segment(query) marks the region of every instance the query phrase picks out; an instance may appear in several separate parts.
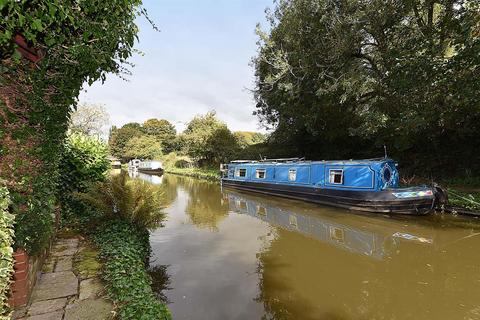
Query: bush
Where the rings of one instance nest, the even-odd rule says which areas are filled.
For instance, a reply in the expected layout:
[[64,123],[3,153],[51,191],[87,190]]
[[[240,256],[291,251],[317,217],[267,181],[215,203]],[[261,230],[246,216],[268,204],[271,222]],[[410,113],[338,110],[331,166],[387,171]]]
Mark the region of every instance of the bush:
[[103,263],[102,279],[107,283],[107,293],[118,307],[118,315],[120,319],[143,319],[147,320],[154,319],[171,319],[171,315],[165,305],[157,299],[151,287],[151,279],[146,270],[146,264],[150,255],[149,234],[145,229],[134,226],[127,221],[116,219],[101,225],[93,235],[94,242],[99,246],[100,250],[99,256]]
[[164,168],[164,169],[181,168],[187,168],[192,167],[194,166],[194,162],[189,156],[183,155],[179,155],[174,152],[172,152],[162,157],[162,161]]
[[12,247],[13,243],[13,237],[14,233],[13,228],[14,216],[8,212],[8,207],[10,202],[7,187],[0,186],[0,318],[1,320],[10,318],[10,312],[7,303],[7,295],[9,292],[10,280],[13,270],[13,259],[12,255],[13,251]]
[[59,167],[60,171],[60,195],[67,193],[86,191],[92,182],[101,181],[105,180],[105,174],[110,166],[107,158],[108,152],[107,145],[100,140],[96,138],[85,135],[81,133],[71,133],[67,136],[61,162]]
[[104,181],[106,177],[106,173],[110,166],[107,157],[108,152],[107,145],[98,139],[81,133],[70,133],[66,139],[61,161],[59,167],[60,177],[59,188],[59,198],[62,204],[63,209],[62,214],[62,223],[70,225],[80,225],[89,220],[95,213],[72,195],[76,192],[86,192],[91,184],[100,181]]
[[92,186],[87,193],[78,193],[77,198],[82,200],[96,209],[105,219],[123,219],[133,224],[137,227],[151,229],[159,227],[165,216],[162,212],[162,198],[155,186],[140,180],[129,179],[126,171],[111,177],[106,181],[97,183]]
[[[56,206],[57,200],[55,195],[56,178],[54,172],[51,177],[43,175],[36,177],[32,185],[32,195],[28,197],[24,195],[18,196],[12,195],[13,209],[16,215],[15,234],[15,247],[25,249],[29,255],[34,255],[38,254],[47,247],[50,239],[54,232]],[[22,200],[17,200],[18,197]]]

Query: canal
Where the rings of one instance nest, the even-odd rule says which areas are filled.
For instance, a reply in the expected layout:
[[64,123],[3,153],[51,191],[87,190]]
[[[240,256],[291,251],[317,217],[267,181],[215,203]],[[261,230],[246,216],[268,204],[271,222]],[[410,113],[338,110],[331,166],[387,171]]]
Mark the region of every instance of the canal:
[[409,319],[480,319],[480,221],[437,215],[426,217],[392,217],[362,214],[290,200],[221,189],[218,184],[172,175],[153,177],[142,175],[143,179],[158,184],[167,205],[165,211],[168,215],[165,226],[151,233],[152,258],[151,266],[155,289],[160,299],[167,301],[175,319]]

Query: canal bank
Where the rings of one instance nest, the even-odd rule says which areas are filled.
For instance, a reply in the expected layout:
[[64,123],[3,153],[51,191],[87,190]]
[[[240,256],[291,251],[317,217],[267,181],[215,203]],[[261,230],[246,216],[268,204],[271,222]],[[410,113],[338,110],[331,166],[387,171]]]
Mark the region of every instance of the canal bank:
[[191,168],[181,168],[171,167],[169,168],[165,168],[164,171],[166,173],[195,178],[211,181],[220,183],[220,175],[218,170],[214,169],[206,169],[193,167]]
[[480,263],[476,250],[480,244],[480,226],[477,220],[435,214],[430,216],[405,219],[397,216],[368,215],[279,198],[222,190],[219,185],[192,178],[164,174],[161,186],[170,197],[171,203],[165,210],[169,216],[164,228],[152,232],[150,238],[152,250],[151,268],[156,280],[157,295],[165,297],[174,318],[217,319],[317,319],[325,317],[351,319],[393,318],[398,319],[455,319],[474,318],[478,316],[478,306]]

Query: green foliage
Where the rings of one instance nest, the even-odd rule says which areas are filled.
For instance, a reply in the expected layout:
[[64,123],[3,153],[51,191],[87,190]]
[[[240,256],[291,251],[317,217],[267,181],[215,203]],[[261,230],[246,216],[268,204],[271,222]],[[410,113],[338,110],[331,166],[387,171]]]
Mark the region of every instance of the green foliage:
[[172,152],[162,157],[162,162],[164,169],[183,168],[193,167],[193,162],[191,158],[187,156],[183,155],[179,155],[174,152]]
[[87,193],[79,193],[76,197],[92,206],[101,213],[103,218],[110,219],[122,219],[140,228],[154,229],[160,226],[165,216],[162,211],[162,195],[158,191],[155,186],[143,181],[135,179],[130,180],[126,172],[119,173],[121,174],[111,176],[107,181],[95,183]]
[[128,153],[127,145],[130,140],[135,137],[140,137],[143,133],[141,127],[138,123],[129,123],[120,128],[113,127],[110,133],[109,142],[110,153],[114,156],[121,158],[127,158],[126,154]]
[[162,146],[162,151],[168,153],[174,151],[176,147],[176,132],[175,128],[169,121],[162,119],[149,119],[143,123],[142,129],[144,133],[148,135],[153,136],[159,141],[161,142]]
[[211,181],[219,182],[220,175],[218,169],[198,168],[195,167],[189,168],[168,167],[170,168],[165,168],[165,172],[175,174],[203,179]]
[[[131,54],[138,29],[133,21],[141,12],[141,0],[103,1],[99,2],[64,0],[38,0],[34,1],[0,1],[0,10],[3,18],[0,23],[2,31],[0,35],[0,49],[2,59],[15,54],[12,37],[20,31],[23,37],[34,46],[47,52],[46,60],[56,60],[64,66],[69,65],[78,67],[82,69],[81,74],[75,74],[62,75],[80,82],[79,88],[85,79],[91,83],[95,80],[104,77],[106,72],[118,72],[122,65]],[[75,79],[78,75],[84,75],[86,79],[82,77]]]
[[[19,248],[23,248],[31,255],[35,255],[41,253],[48,245],[49,241],[53,235],[54,231],[55,215],[57,211],[56,204],[57,200],[55,196],[56,192],[56,184],[52,183],[48,177],[42,176],[36,177],[32,184],[32,192],[33,196],[26,198],[20,195],[12,194],[13,209],[16,213],[15,236],[15,247]],[[53,173],[51,179],[54,181],[58,180]]]
[[[0,10],[2,17],[0,21],[0,61],[0,136],[2,142],[0,146],[0,177],[5,179],[11,195],[13,209],[17,216],[15,228],[17,246],[25,247],[30,255],[44,250],[53,231],[58,178],[58,165],[71,111],[76,105],[76,99],[84,83],[90,84],[99,79],[104,80],[109,72],[119,74],[126,71],[123,66],[131,55],[138,30],[134,21],[143,11],[140,0],[75,1],[71,0],[36,0],[32,1],[0,1]],[[36,53],[40,60],[33,63],[21,58],[13,35],[23,36],[31,51]]]
[[129,158],[146,159],[159,159],[162,155],[162,144],[159,139],[154,136],[146,135],[144,135],[132,137],[127,143],[125,147],[126,153],[123,155]]
[[111,220],[98,228],[93,237],[100,250],[99,256],[104,265],[102,273],[102,278],[107,284],[107,291],[111,299],[115,302],[118,307],[118,315],[120,319],[125,320],[130,319],[138,320],[171,319],[171,315],[165,305],[158,300],[152,290],[151,285],[151,279],[146,270],[145,265],[150,253],[149,238],[148,232],[143,229],[137,228],[133,226],[128,222],[120,220]]
[[99,139],[80,133],[70,133],[66,139],[61,161],[59,166],[61,182],[59,189],[60,194],[63,194],[86,190],[90,183],[104,180],[106,173],[110,166],[110,164],[107,158],[108,152],[107,146]]
[[9,212],[8,207],[10,203],[9,194],[7,188],[3,186],[0,186],[0,260],[0,319],[3,320],[10,319],[10,310],[7,301],[10,289],[11,276],[13,272],[13,249],[12,249],[14,233],[13,226],[15,217]]
[[97,138],[88,136],[82,133],[70,133],[66,138],[62,155],[62,160],[59,165],[59,170],[60,176],[58,190],[58,196],[62,205],[62,211],[61,218],[64,225],[74,226],[80,223],[90,219],[94,212],[73,196],[74,192],[85,192],[92,183],[105,180],[106,174],[110,166],[109,162],[107,158],[108,150],[106,144]]
[[258,132],[240,131],[236,131],[238,132],[234,132],[234,135],[237,140],[238,143],[240,148],[246,148],[249,146],[265,142],[266,140],[266,135],[263,134]]
[[111,154],[117,157],[125,159],[139,158],[152,159],[161,156],[163,151],[167,153],[177,149],[178,141],[176,137],[176,132],[174,126],[166,120],[162,119],[149,119],[141,125],[137,123],[128,123],[120,128],[112,127],[110,134],[109,141],[110,150]]
[[480,64],[479,2],[470,0],[436,1],[416,0],[412,1],[354,0],[331,1],[321,0],[282,0],[268,17],[271,25],[268,34],[259,30],[259,53],[255,60],[257,113],[264,124],[276,130],[269,139],[271,150],[277,151],[279,156],[305,156],[318,159],[368,157],[383,155],[383,144],[387,144],[390,155],[411,168],[421,168],[423,176],[432,173],[445,175],[471,172],[479,174],[480,126],[480,82],[472,80],[477,78]]
[[448,191],[448,205],[464,208],[476,211],[480,211],[480,192],[468,192],[460,191],[455,189],[449,188]]
[[237,149],[237,142],[234,136],[224,123],[217,119],[214,112],[210,112],[203,116],[196,116],[189,122],[186,129],[183,133],[181,137],[185,151],[188,155],[202,164],[216,164],[230,159]]

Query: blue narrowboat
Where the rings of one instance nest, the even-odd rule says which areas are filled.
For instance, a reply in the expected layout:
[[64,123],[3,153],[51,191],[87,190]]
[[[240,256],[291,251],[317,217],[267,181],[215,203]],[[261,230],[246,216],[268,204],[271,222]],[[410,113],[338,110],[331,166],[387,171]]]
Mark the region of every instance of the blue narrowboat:
[[399,187],[399,176],[396,162],[389,158],[336,161],[306,161],[302,159],[293,158],[289,159],[276,159],[256,161],[246,160],[237,160],[221,166],[222,178],[222,186],[226,187],[303,200],[355,210],[384,213],[419,214],[424,214],[434,209],[436,192],[434,187],[427,186],[409,187]]

